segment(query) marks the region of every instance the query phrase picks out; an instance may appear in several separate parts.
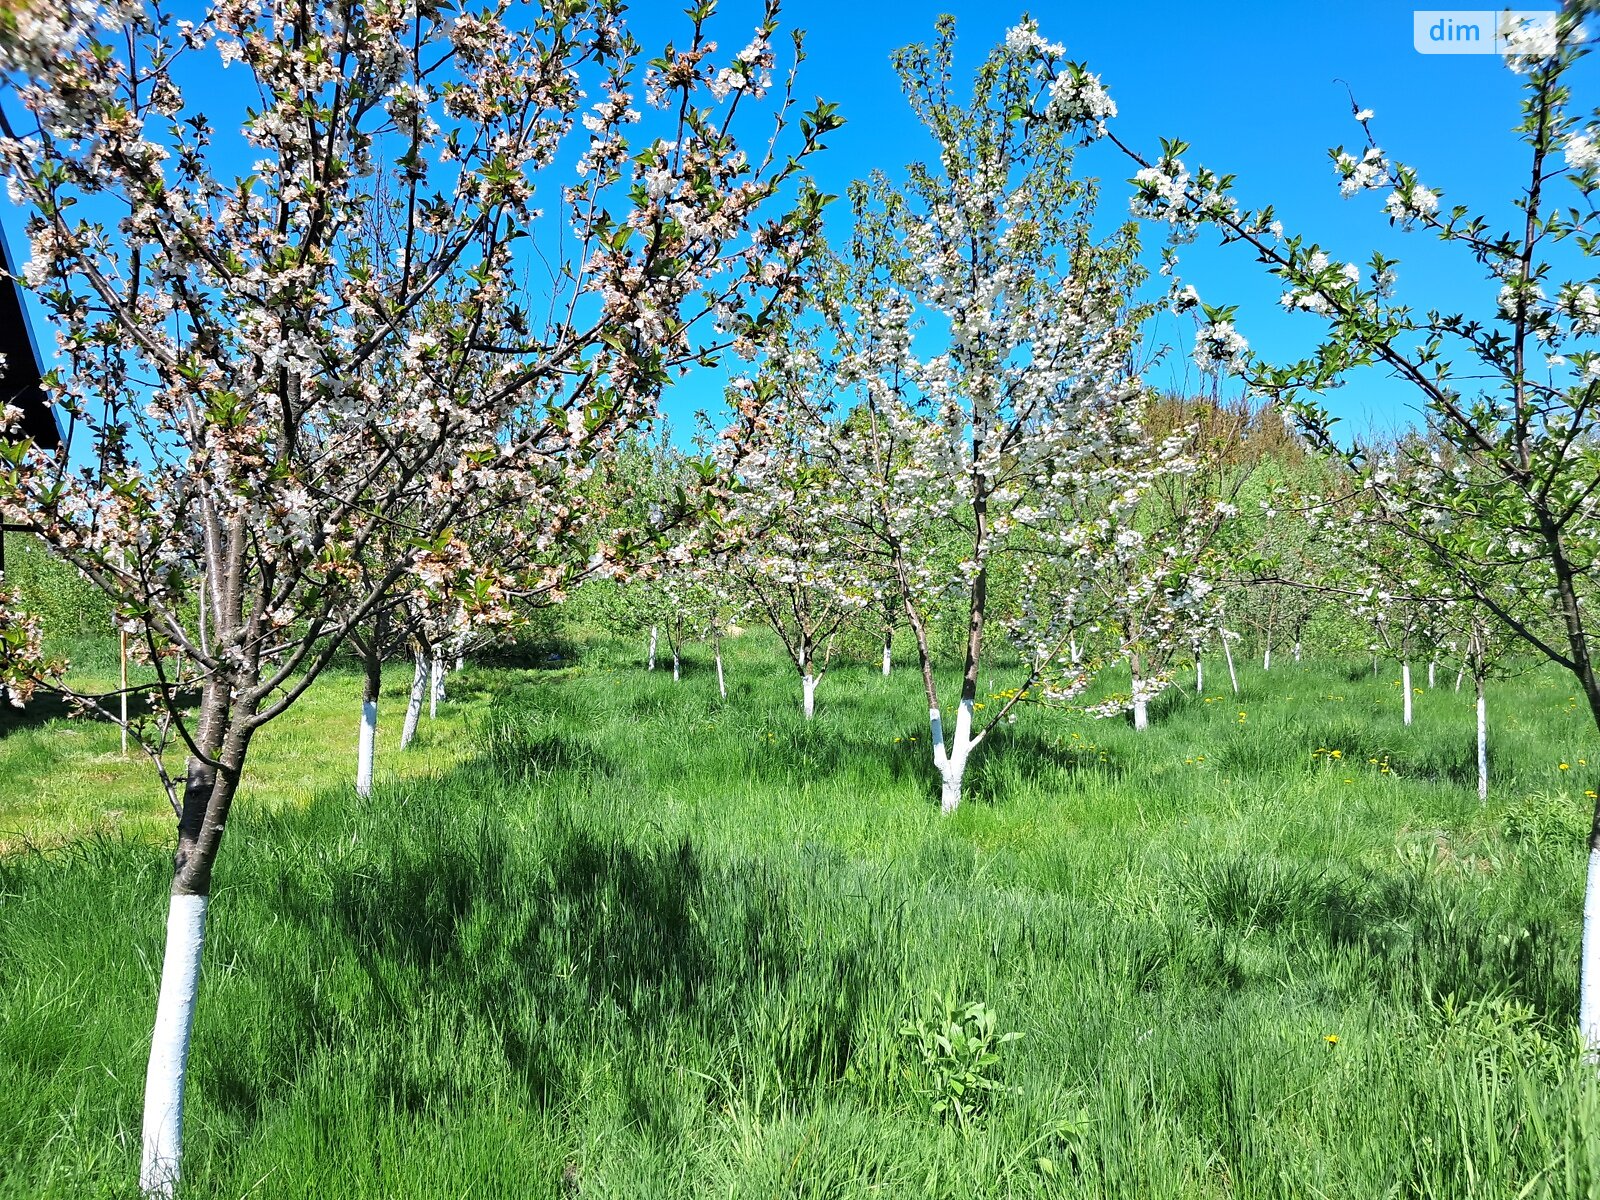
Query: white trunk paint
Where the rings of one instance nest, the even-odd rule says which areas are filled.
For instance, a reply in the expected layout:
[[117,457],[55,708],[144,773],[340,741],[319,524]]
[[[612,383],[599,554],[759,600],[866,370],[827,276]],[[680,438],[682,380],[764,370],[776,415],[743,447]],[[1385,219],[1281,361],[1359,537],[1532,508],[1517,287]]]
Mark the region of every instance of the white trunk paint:
[[650,629],[648,648],[647,670],[652,671],[655,669],[655,663],[658,632],[658,626],[652,625]]
[[458,654],[454,661],[453,671],[458,672],[462,670],[464,666],[464,656],[459,654]]
[[1146,730],[1149,724],[1148,709],[1147,701],[1142,697],[1134,699],[1133,706],[1133,721],[1135,730]]
[[1272,647],[1269,642],[1265,647],[1263,657],[1263,668],[1264,672],[1270,672],[1272,655]]
[[1202,659],[1197,653],[1195,663],[1195,683],[1197,696],[1203,696],[1204,690],[1204,671]]
[[400,746],[402,750],[409,746],[415,735],[420,717],[427,680],[427,670],[425,656],[419,650],[414,657],[414,674],[403,724]]
[[1434,689],[1436,685],[1436,660],[1430,660],[1428,667],[1428,681],[1427,685],[1430,690]]
[[373,780],[378,706],[376,700],[365,700],[362,705],[362,714],[359,735],[356,793],[363,798],[370,795]]
[[1462,683],[1467,670],[1467,664],[1464,659],[1459,670],[1455,684],[1455,690],[1458,694],[1461,689]]
[[675,682],[681,680],[680,660],[679,653],[674,645],[672,656],[673,668],[673,678]]
[[814,717],[815,696],[817,678],[808,672],[802,676],[803,696],[803,710],[804,716],[808,721]]
[[1221,639],[1229,675],[1232,692],[1236,697],[1239,692],[1239,688],[1235,664],[1231,651],[1231,646],[1227,632],[1223,629]]
[[719,694],[724,701],[727,695],[726,690],[723,665],[719,638],[715,647],[715,659]]
[[892,665],[892,653],[890,644],[886,639],[882,653],[882,675],[886,677],[890,676]]
[[1580,1029],[1592,1060],[1600,1051],[1600,848],[1590,850],[1584,906],[1580,979]]
[[941,813],[948,814],[955,812],[960,805],[964,772],[972,746],[973,701],[963,699],[958,710],[956,725],[951,746],[947,753],[944,743],[941,719],[937,709],[930,709],[930,727],[934,746],[935,764],[941,774]]
[[439,701],[445,700],[443,662],[441,658],[436,653],[430,660],[429,715],[430,720],[436,719]]
[[1071,665],[1076,666],[1080,664],[1081,660],[1081,648],[1074,637],[1069,638],[1069,652]]
[[1486,702],[1484,680],[1479,675],[1475,678],[1476,690],[1476,713],[1477,735],[1476,747],[1478,774],[1478,792],[1480,803],[1486,803],[1488,794]]
[[207,897],[174,894],[170,901],[163,967],[144,1095],[140,1188],[145,1196],[169,1200],[178,1181],[182,1146],[184,1088],[206,923]]
[[1413,713],[1411,675],[1409,660],[1403,660],[1402,665],[1403,719],[1404,725],[1408,726],[1412,725]]
[[1298,640],[1293,643],[1293,657],[1296,664],[1302,663],[1302,643]]

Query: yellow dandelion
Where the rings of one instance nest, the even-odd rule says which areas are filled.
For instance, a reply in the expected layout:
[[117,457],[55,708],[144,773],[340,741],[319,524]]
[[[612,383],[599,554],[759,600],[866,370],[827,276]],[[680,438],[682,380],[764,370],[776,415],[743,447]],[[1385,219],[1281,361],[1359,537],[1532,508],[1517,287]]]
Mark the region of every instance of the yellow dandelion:
[[1569,764],[1565,762],[1562,762],[1557,765],[1559,770],[1565,771],[1570,769]]
[[1330,1045],[1337,1045],[1340,1040],[1339,1036],[1335,1034],[1328,1035],[1325,1035],[1323,1040]]

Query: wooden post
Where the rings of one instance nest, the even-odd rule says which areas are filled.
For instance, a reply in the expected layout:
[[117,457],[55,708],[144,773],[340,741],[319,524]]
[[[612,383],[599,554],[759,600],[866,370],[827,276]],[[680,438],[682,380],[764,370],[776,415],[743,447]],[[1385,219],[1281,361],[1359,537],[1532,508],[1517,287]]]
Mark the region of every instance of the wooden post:
[[128,651],[126,630],[119,629],[120,702],[121,728],[121,752],[125,758],[128,752],[127,736],[128,704],[127,690],[128,682],[127,655]]

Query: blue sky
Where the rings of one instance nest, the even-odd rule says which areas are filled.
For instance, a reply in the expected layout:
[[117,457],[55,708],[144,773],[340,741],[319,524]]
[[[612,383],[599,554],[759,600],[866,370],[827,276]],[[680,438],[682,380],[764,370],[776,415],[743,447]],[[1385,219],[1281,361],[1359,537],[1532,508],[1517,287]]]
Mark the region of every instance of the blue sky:
[[[786,6],[785,21],[808,30],[805,89],[837,102],[850,124],[834,135],[815,172],[826,190],[840,192],[848,181],[877,167],[893,174],[929,146],[903,98],[888,58],[895,47],[929,38],[938,13],[957,16],[958,50],[973,65],[1027,11],[1044,35],[1101,76],[1120,108],[1115,127],[1125,143],[1153,153],[1164,135],[1192,143],[1185,160],[1237,175],[1236,195],[1251,207],[1273,202],[1288,229],[1318,241],[1337,259],[1364,261],[1375,249],[1400,259],[1400,296],[1416,305],[1491,311],[1498,284],[1488,283],[1470,258],[1427,237],[1390,230],[1379,192],[1342,199],[1326,150],[1362,140],[1349,100],[1376,111],[1375,134],[1386,151],[1418,169],[1425,183],[1507,227],[1514,185],[1525,175],[1526,150],[1514,136],[1520,80],[1491,55],[1421,55],[1413,47],[1413,6],[1372,0],[1321,5],[1240,0],[1231,4],[1053,2],[1011,6],[976,0],[879,0],[807,0]],[[1320,324],[1310,315],[1287,316],[1277,307],[1278,286],[1245,250],[1204,237],[1182,250],[1181,271],[1209,304],[1240,304],[1239,327],[1257,349],[1276,357],[1296,356],[1312,347]],[[1413,420],[1410,392],[1374,370],[1325,398],[1351,431],[1374,425],[1386,428]],[[1124,213],[1128,164],[1112,147],[1094,147],[1080,155],[1077,167],[1104,180],[1103,211]],[[1152,382],[1197,385],[1184,346]],[[1155,336],[1177,342],[1192,325],[1167,316]],[[1153,266],[1164,228],[1145,226]]]
[[[1348,97],[1376,112],[1375,132],[1385,151],[1418,169],[1424,183],[1506,227],[1525,155],[1510,129],[1518,120],[1519,80],[1494,55],[1422,56],[1412,46],[1412,6],[1372,1],[1321,6],[1242,0],[1225,6],[1161,1],[1111,4],[1059,1],[1028,6],[1042,33],[1101,75],[1121,110],[1114,124],[1124,141],[1152,153],[1164,135],[1193,143],[1186,160],[1237,175],[1236,193],[1246,205],[1275,204],[1287,227],[1320,242],[1337,259],[1363,261],[1376,249],[1402,260],[1400,295],[1422,308],[1437,305],[1487,313],[1497,289],[1470,260],[1430,239],[1389,229],[1379,192],[1342,200],[1326,148],[1361,140]],[[849,122],[812,163],[824,190],[842,194],[850,180],[878,168],[893,176],[930,147],[905,103],[889,60],[893,48],[930,37],[939,12],[956,14],[961,59],[972,65],[1019,20],[1025,8],[974,0],[876,0],[788,0],[782,21],[809,33],[799,91],[836,102]],[[1208,303],[1241,305],[1238,326],[1255,348],[1280,359],[1309,349],[1320,326],[1314,317],[1281,314],[1275,284],[1245,251],[1204,238],[1183,250],[1182,273]],[[1374,370],[1326,399],[1352,429],[1409,423],[1411,398],[1405,388]],[[1124,213],[1129,165],[1113,148],[1099,145],[1078,158],[1079,170],[1102,178],[1106,214]],[[678,3],[640,0],[629,21],[649,51],[687,28]],[[717,406],[723,377],[719,371],[682,381],[665,406],[682,436],[695,409]],[[725,50],[744,45],[760,11],[756,0],[725,0],[713,29]],[[1159,385],[1195,386],[1195,372],[1185,369],[1187,328],[1169,315],[1154,336],[1182,347],[1151,379]],[[0,221],[20,250],[21,214],[7,207]],[[1165,229],[1147,225],[1152,267]],[[842,202],[833,213],[834,228],[847,215]]]

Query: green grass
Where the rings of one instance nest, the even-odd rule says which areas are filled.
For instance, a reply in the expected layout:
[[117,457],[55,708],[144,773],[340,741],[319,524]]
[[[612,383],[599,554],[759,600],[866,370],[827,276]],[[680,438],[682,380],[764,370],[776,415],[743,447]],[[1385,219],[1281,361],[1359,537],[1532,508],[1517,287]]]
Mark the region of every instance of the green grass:
[[[1417,698],[1417,725],[1403,730],[1392,681],[1324,664],[1245,673],[1245,696],[1164,697],[1151,728],[1032,712],[979,750],[964,811],[941,819],[926,749],[925,706],[913,673],[839,666],[821,684],[816,722],[799,719],[798,686],[770,646],[752,636],[731,645],[727,703],[700,655],[682,682],[644,673],[615,647],[593,646],[575,671],[468,670],[416,761],[383,748],[390,775],[365,804],[350,793],[355,679],[333,676],[284,722],[233,822],[219,869],[190,1076],[188,1197],[1568,1197],[1600,1194],[1600,1086],[1574,1056],[1577,936],[1593,737],[1558,676],[1529,676],[1492,691],[1494,792],[1482,809],[1473,792],[1470,696],[1443,688]],[[0,857],[0,1195],[130,1196],[170,851],[145,825],[81,819],[152,790],[135,769],[93,782],[101,764],[47,724],[0,737],[0,812],[29,820],[28,781],[49,776],[78,814],[49,824],[59,845]],[[897,1030],[937,993],[986,1002],[1021,1040],[1000,1047],[992,1112],[968,1127],[933,1120],[921,1063]]]
[[[23,713],[0,706],[0,856],[27,846],[49,846],[93,833],[168,844],[172,836],[173,813],[149,759],[133,744],[124,755],[118,730],[108,723],[71,718],[61,706],[42,698]],[[285,719],[266,726],[252,744],[247,775],[237,804],[253,813],[307,805],[345,779],[353,781],[362,679],[353,671],[331,671],[313,686]],[[379,780],[444,772],[471,755],[474,747],[462,736],[463,727],[491,701],[484,680],[446,679],[449,699],[436,722],[423,716],[415,742],[403,756],[397,750],[411,679],[410,664],[384,669],[376,761]],[[73,673],[72,685],[88,693],[117,688],[114,642],[110,665]],[[181,780],[184,748],[178,742],[166,757],[169,773]]]

